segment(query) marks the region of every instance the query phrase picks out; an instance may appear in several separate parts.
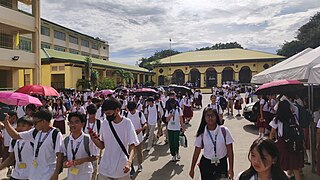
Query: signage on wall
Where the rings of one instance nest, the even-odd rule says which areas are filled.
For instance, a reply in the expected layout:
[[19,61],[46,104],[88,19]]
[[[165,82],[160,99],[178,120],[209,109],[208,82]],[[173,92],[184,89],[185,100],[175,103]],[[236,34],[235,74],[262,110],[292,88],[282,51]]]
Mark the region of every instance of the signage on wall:
[[189,68],[193,68],[204,67],[212,67],[227,66],[233,66],[235,65],[230,63],[227,63],[223,64],[209,64],[197,65],[189,66]]

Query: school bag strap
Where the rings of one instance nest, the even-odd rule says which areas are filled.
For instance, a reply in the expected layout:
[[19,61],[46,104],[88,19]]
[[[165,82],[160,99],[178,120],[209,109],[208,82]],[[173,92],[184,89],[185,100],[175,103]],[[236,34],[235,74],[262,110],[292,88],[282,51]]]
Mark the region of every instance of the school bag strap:
[[15,145],[17,141],[18,140],[13,139],[11,141],[11,146],[13,150]]
[[[96,118],[97,128],[97,133],[100,134],[101,122],[101,120],[97,119]],[[87,121],[85,121],[85,123],[83,127],[83,130],[84,132],[87,125]]]
[[60,131],[59,129],[55,128],[54,127],[52,134],[53,150],[54,148],[55,150],[56,144],[57,136]]
[[[83,138],[84,148],[86,152],[88,155],[88,157],[92,157],[91,156],[89,145],[89,141],[90,141],[89,135],[88,135],[84,133],[83,132],[84,137]],[[70,137],[71,136],[67,136],[64,140],[64,145],[67,153],[67,148],[69,143]]]

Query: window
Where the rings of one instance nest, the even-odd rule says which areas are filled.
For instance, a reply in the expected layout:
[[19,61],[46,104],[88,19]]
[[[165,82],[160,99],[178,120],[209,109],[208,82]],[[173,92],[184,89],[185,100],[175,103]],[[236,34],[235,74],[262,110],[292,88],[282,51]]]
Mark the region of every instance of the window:
[[8,34],[2,33],[0,31],[0,48],[13,49],[13,36]]
[[58,66],[51,66],[51,71],[57,71],[58,70]]
[[90,54],[86,52],[81,52],[81,55],[86,56],[90,56]]
[[104,58],[102,59],[106,61],[108,59]]
[[92,45],[92,49],[98,50],[98,46],[97,43],[93,43]]
[[41,44],[41,48],[45,48],[50,49],[50,44],[42,42]]
[[69,49],[69,53],[75,54],[79,54],[79,51],[74,49]]
[[70,35],[69,36],[69,42],[74,44],[78,44],[78,38],[74,36]]
[[0,0],[0,5],[8,8],[12,8],[12,0]]
[[24,85],[30,85],[30,74],[24,74]]
[[92,57],[95,58],[99,59],[99,55],[94,55],[93,53]]
[[59,71],[64,71],[65,69],[65,67],[63,66],[59,66]]
[[30,53],[31,49],[31,40],[25,39],[20,39],[19,46],[19,48],[20,50],[29,51]]
[[66,48],[65,47],[57,46],[55,44],[54,49],[55,50],[65,52],[66,50]]
[[82,39],[81,41],[81,45],[87,47],[89,47],[89,41],[87,40]]
[[65,42],[66,38],[66,34],[62,32],[58,31],[55,30],[54,33],[54,38],[62,40],[64,40]]
[[47,27],[41,26],[41,34],[43,35],[50,36],[50,29]]
[[106,48],[106,46],[103,46],[104,51]]

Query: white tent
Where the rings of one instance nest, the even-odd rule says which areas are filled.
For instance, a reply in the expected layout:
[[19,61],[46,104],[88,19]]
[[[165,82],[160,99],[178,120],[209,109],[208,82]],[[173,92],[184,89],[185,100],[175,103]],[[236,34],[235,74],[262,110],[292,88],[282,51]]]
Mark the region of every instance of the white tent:
[[265,70],[253,76],[251,80],[251,83],[258,84],[262,84],[276,80],[280,80],[274,78],[279,76],[277,74],[283,69],[287,67],[286,65],[291,62],[300,57],[313,50],[312,48],[308,48],[287,59]]
[[319,64],[315,66],[310,70],[310,75],[308,81],[308,83],[316,84],[320,84],[320,64]]

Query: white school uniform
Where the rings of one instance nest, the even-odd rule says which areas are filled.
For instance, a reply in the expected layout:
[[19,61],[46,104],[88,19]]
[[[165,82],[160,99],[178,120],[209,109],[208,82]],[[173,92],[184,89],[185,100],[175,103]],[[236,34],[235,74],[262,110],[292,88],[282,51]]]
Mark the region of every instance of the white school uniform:
[[86,114],[86,111],[83,106],[78,107],[80,108],[74,107],[72,108],[71,112],[78,112],[82,114]]
[[100,127],[100,131],[98,132],[97,120],[93,123],[89,123],[89,121],[88,119],[84,128],[84,133],[89,134],[89,129],[87,128],[90,128],[94,131],[92,132],[96,132],[98,136],[99,134],[100,136],[101,128],[101,124],[104,122],[100,120],[100,124],[101,122]]
[[[139,111],[136,111],[136,113],[132,114],[129,112],[128,113],[127,118],[130,119],[136,131],[136,129],[138,129],[142,128],[142,125],[146,123],[146,120],[144,115],[141,111],[141,120],[139,116]],[[141,131],[138,135],[137,133],[137,136],[140,144],[143,140],[143,135]]]
[[[104,154],[102,157],[99,167],[99,173],[105,176],[112,178],[119,178],[124,177],[129,175],[129,172],[124,174],[123,169],[128,159],[118,143],[111,130],[108,122],[104,122],[101,127],[101,131],[100,138],[104,142],[105,148]],[[115,124],[117,123],[112,122],[113,126],[121,141],[125,147],[128,153],[129,145],[134,144],[135,146],[139,145],[139,141],[135,132],[134,126],[131,121],[127,118],[123,117],[122,122]]]
[[[278,135],[277,133],[278,137],[283,137],[283,124],[282,122],[278,120],[276,124],[275,119],[275,117],[269,124],[271,127],[272,128],[276,129],[278,133]],[[296,122],[298,125],[298,121],[296,118]]]
[[[6,129],[4,129],[3,132],[4,143],[3,143],[5,147],[9,147],[10,145],[10,143],[12,139],[10,135],[8,133]],[[16,123],[12,124],[11,124],[14,129],[18,126],[17,125]]]
[[[71,134],[69,137],[69,142],[66,150],[64,143],[61,147],[61,152],[65,155],[63,156],[67,156],[67,160],[72,160],[73,155],[72,152],[72,147],[75,152],[79,142],[79,148],[76,154],[75,155],[75,160],[88,157],[88,155],[86,151],[85,150],[83,139],[84,139],[84,135],[82,134],[81,136],[76,139],[73,138]],[[93,166],[91,162],[85,162],[83,164],[68,168],[68,175],[67,179],[70,180],[90,180],[93,172]],[[90,155],[93,156],[98,156],[98,152],[97,148],[94,144],[93,141],[89,140],[89,147]],[[75,168],[79,170],[77,175],[71,173],[72,168]],[[73,147],[70,146],[73,144]],[[73,141],[73,143],[70,142]]]
[[[16,163],[14,168],[11,176],[16,179],[28,179],[29,177],[29,173],[32,161],[33,149],[29,141],[25,141],[25,140],[20,139],[18,140],[17,140],[13,148],[10,141],[9,151],[14,153]],[[18,150],[18,143],[19,145],[19,149],[21,149],[22,147],[21,153],[21,162],[19,161]],[[25,164],[25,168],[24,168],[20,166],[19,168],[19,164]]]
[[171,113],[171,111],[174,115],[174,117],[171,117],[168,123],[168,130],[176,131],[180,131],[181,126],[180,121],[180,117],[184,116],[183,115],[183,112],[181,108],[176,108],[178,109],[173,109],[169,112],[166,112],[165,117],[169,117]]
[[36,136],[37,137],[33,138],[33,133],[34,129],[32,129],[28,131],[19,133],[20,137],[24,140],[33,142],[34,144],[34,153],[32,157],[32,159],[36,161],[37,163],[37,168],[32,165],[30,167],[29,180],[47,180],[51,177],[55,170],[56,164],[56,153],[59,153],[61,149],[62,141],[62,135],[60,131],[57,135],[55,149],[53,149],[52,133],[54,128],[52,128],[47,137],[44,141],[42,145],[39,149],[38,157],[36,159],[35,156],[36,148],[39,141],[40,134],[41,136],[41,141],[43,140],[47,133],[48,132],[45,132],[39,131]]
[[209,106],[210,108],[215,109],[218,113],[219,114],[223,114],[223,111],[220,105],[217,104],[219,103],[214,104],[210,103]]
[[204,157],[208,159],[212,159],[214,156],[214,152],[213,143],[208,133],[210,132],[213,138],[214,138],[217,133],[218,133],[217,138],[217,146],[216,151],[217,149],[216,156],[216,157],[220,159],[224,158],[227,154],[227,149],[226,145],[228,145],[234,142],[234,140],[228,128],[226,127],[224,127],[226,131],[226,138],[225,140],[222,132],[221,127],[222,126],[217,125],[216,129],[213,131],[208,131],[206,126],[203,134],[196,137],[195,144],[196,147],[202,148],[204,149],[203,154]]
[[157,117],[159,110],[160,112],[160,108],[159,105],[157,110],[157,105],[155,104],[154,103],[152,107],[150,106],[148,106],[145,110],[146,113],[148,117],[148,124],[151,125],[156,125],[158,117]]
[[105,115],[103,111],[102,113],[102,107],[99,107],[97,110],[96,115],[96,119],[97,119],[101,120],[101,122],[105,120],[106,120],[106,115]]
[[[55,117],[54,120],[57,121],[61,121],[65,120],[65,116],[63,114],[64,111],[65,113],[66,111],[65,105],[64,107],[63,105],[61,110],[60,108],[56,110],[57,109],[53,109],[53,112],[51,113],[53,113]],[[63,109],[63,112],[62,111]]]

